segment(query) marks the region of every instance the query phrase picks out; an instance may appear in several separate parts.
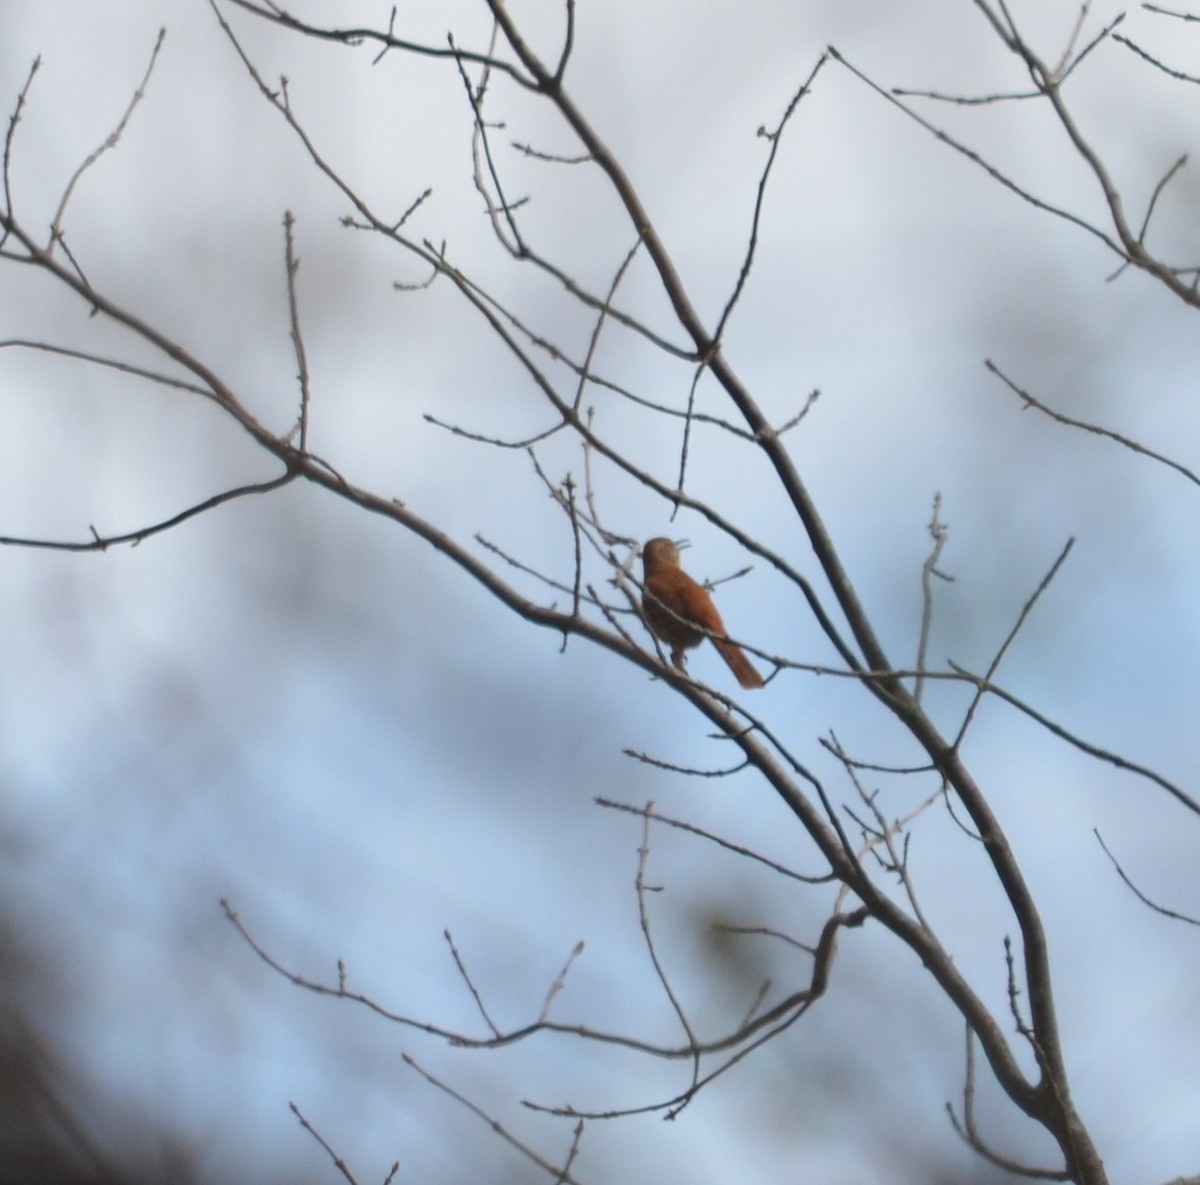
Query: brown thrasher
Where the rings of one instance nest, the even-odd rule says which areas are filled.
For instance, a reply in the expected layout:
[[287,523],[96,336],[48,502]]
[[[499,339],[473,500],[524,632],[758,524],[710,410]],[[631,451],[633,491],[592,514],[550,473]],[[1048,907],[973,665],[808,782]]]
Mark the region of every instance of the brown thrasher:
[[725,637],[726,629],[707,589],[686,574],[680,567],[679,546],[670,539],[660,537],[648,541],[643,548],[644,575],[642,605],[647,625],[653,634],[671,648],[671,663],[680,670],[685,670],[685,650],[697,646],[708,636],[719,653],[744,689],[761,688],[765,682],[739,647]]

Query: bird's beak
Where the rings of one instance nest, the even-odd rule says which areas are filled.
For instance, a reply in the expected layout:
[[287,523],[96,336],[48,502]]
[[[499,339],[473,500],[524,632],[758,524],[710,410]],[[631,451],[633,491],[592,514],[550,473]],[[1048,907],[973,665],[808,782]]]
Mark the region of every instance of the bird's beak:
[[686,539],[675,540],[675,545],[680,551],[690,547],[690,540]]

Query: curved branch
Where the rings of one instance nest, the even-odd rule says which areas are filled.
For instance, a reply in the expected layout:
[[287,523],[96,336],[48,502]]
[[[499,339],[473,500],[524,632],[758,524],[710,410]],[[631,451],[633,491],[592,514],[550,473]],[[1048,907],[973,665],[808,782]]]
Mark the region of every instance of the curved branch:
[[[449,59],[460,58],[503,73],[525,89],[537,90],[536,82],[523,75],[509,62],[487,54],[458,48],[434,46],[405,40],[369,27],[329,28],[309,24],[276,7],[257,3],[252,0],[224,0],[229,3],[271,23],[312,38],[353,46],[369,41],[378,42],[382,47],[381,53],[396,49],[426,57]],[[208,0],[216,12],[220,18],[216,0]]]
[[[1119,244],[1119,253],[1130,263],[1151,275],[1187,304],[1200,309],[1200,294],[1193,284],[1184,282],[1176,270],[1164,264],[1147,250],[1140,235],[1134,232],[1125,213],[1123,199],[1109,169],[1083,132],[1062,95],[1062,78],[1043,61],[1009,18],[1008,34],[1001,37],[1007,46],[1024,64],[1036,88],[1048,100],[1060,125],[1099,187]],[[997,19],[989,10],[984,0],[975,0],[977,6],[999,30]]]
[[870,915],[863,909],[833,915],[826,921],[813,952],[813,968],[808,986],[792,993],[775,1006],[723,1036],[707,1041],[691,1040],[683,1045],[665,1045],[581,1024],[568,1024],[543,1018],[516,1028],[499,1031],[488,1021],[492,1036],[476,1037],[391,1010],[364,993],[348,989],[344,967],[340,965],[336,986],[323,983],[287,968],[254,938],[228,900],[221,898],[220,905],[225,916],[256,956],[269,968],[295,986],[319,996],[346,1000],[364,1007],[384,1019],[447,1041],[452,1046],[475,1049],[498,1048],[516,1044],[542,1033],[572,1036],[670,1060],[688,1059],[735,1049],[798,1010],[805,1010],[826,992],[839,929],[860,927]]
[[1109,859],[1121,880],[1142,903],[1155,912],[1172,920],[1181,921],[1194,926],[1200,926],[1200,919],[1160,905],[1143,892],[1132,880],[1104,841],[1097,829],[1093,829],[1093,833],[1105,854]]
[[299,474],[294,470],[290,469],[277,477],[263,482],[246,484],[218,493],[159,522],[119,534],[100,535],[93,525],[89,540],[57,540],[29,537],[0,535],[0,546],[9,546],[72,552],[106,551],[110,547],[125,544],[136,546],[144,540],[178,526],[192,518],[212,510],[226,503],[248,496],[272,492],[293,481]]
[[984,364],[987,370],[998,377],[1009,389],[1022,400],[1026,407],[1031,407],[1056,422],[1115,442],[1128,450],[1157,462],[1178,473],[1193,484],[1200,486],[1200,477],[1190,469],[1178,462],[1143,445],[1129,437],[1100,425],[1077,419],[1055,410],[1040,401],[1006,375],[991,359],[985,359]]
[[1038,1168],[1015,1160],[995,1151],[981,1136],[976,1126],[974,1102],[975,1098],[975,1061],[973,1035],[968,1029],[966,1036],[966,1067],[963,1090],[963,1117],[961,1121],[950,1103],[946,1103],[946,1111],[954,1130],[969,1147],[987,1162],[1004,1171],[1027,1179],[1061,1181],[1070,1180],[1070,1173],[1064,1169],[1054,1170]]
[[979,689],[995,696],[1024,714],[1057,737],[1084,753],[1117,768],[1140,776],[1159,786],[1194,814],[1200,815],[1200,801],[1155,771],[1081,738],[1002,687],[951,662],[951,666],[957,675],[974,683]]

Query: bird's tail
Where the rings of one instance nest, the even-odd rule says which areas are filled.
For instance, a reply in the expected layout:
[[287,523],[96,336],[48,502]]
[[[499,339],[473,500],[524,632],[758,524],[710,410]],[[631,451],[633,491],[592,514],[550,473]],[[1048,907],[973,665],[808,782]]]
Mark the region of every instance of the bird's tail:
[[756,689],[764,686],[764,680],[739,647],[730,641],[713,638],[713,643],[743,689]]

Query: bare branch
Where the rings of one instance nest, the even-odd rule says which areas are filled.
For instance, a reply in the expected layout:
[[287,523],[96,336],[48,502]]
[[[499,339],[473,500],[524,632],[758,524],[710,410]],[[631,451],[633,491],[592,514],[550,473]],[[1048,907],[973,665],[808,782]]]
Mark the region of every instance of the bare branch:
[[166,35],[166,30],[164,26],[159,31],[145,72],[126,109],[116,125],[101,145],[88,155],[78,167],[68,182],[51,223],[47,250],[52,250],[55,243],[61,241],[63,233],[62,225],[68,203],[80,179],[106,152],[116,147],[135,109],[143,98]]
[[294,1102],[289,1102],[289,1108],[299,1121],[302,1128],[311,1135],[330,1157],[335,1167],[344,1178],[352,1185],[358,1185],[357,1181],[343,1160],[303,1114]]
[[[1081,129],[1062,96],[1061,83],[1017,30],[1008,17],[1013,36],[1007,42],[1011,51],[1022,60],[1035,84],[1049,102],[1060,125],[1100,188],[1122,254],[1128,262],[1150,274],[1188,305],[1200,308],[1200,295],[1193,286],[1184,283],[1177,269],[1170,267],[1149,253],[1129,225],[1120,192],[1107,166]],[[987,10],[982,0],[976,0],[977,7]]]
[[[537,90],[537,84],[523,74],[510,62],[481,53],[460,48],[452,49],[413,42],[394,37],[391,33],[363,27],[340,29],[310,25],[271,5],[250,0],[224,0],[254,15],[296,33],[353,47],[368,41],[376,41],[383,47],[374,62],[379,61],[385,51],[396,49],[431,58],[461,59],[505,74],[521,87],[530,90]],[[209,0],[220,21],[225,24],[215,0]]]
[[748,763],[744,760],[729,768],[707,769],[683,766],[663,760],[642,752],[627,748],[621,751],[626,755],[642,763],[664,771],[682,774],[688,776],[706,778],[721,778],[733,775],[748,768]]
[[1000,169],[985,159],[980,153],[964,144],[917,112],[911,105],[901,102],[895,93],[888,91],[851,63],[833,47],[829,48],[830,55],[873,91],[935,137],[981,169],[996,182],[1035,208],[1078,227],[1097,239],[1124,261],[1129,255],[1119,241],[1098,226],[1062,207],[1057,206],[1041,198],[1019,184]]
[[401,1058],[429,1083],[456,1101],[487,1124],[491,1131],[520,1153],[531,1163],[553,1178],[555,1185],[581,1185],[580,1180],[571,1174],[570,1169],[578,1151],[578,1140],[582,1132],[582,1122],[576,1129],[576,1135],[566,1160],[562,1166],[554,1165],[512,1134],[500,1121],[424,1068],[409,1053],[404,1053]]
[[[462,58],[456,58],[455,63],[473,114],[472,152],[474,185],[477,192],[483,199],[488,217],[497,239],[506,250],[516,258],[521,258],[527,253],[514,213],[527,200],[511,201],[506,198],[491,147],[487,124],[483,115],[483,106],[490,76],[489,67],[482,67],[479,83],[472,85]],[[499,34],[499,26],[494,22],[487,56],[492,56]],[[496,196],[494,200],[485,178],[485,174]],[[447,40],[453,49],[454,41],[451,35]],[[511,239],[503,233],[506,226]]]
[[548,1015],[550,1007],[556,995],[563,989],[568,974],[576,959],[584,952],[585,945],[582,940],[576,943],[558,975],[548,990],[537,1019],[538,1023],[544,1022]]
[[1200,77],[1188,73],[1169,66],[1127,37],[1117,36],[1113,39],[1121,44],[1138,57],[1172,79],[1190,84],[1200,84]]
[[[723,923],[715,923],[713,929],[718,932],[742,936],[762,936],[774,938],[810,955],[815,954],[816,948],[778,930],[764,926],[741,926]],[[770,985],[769,982],[761,988],[749,1013],[747,1019],[753,1016]]]
[[[367,223],[449,278],[526,370],[529,377],[576,432],[603,456],[672,503],[697,511],[752,553],[762,556],[797,585],[820,625],[845,661],[853,667],[860,665],[810,583],[788,563],[704,503],[665,486],[594,435],[514,339],[490,298],[429,244],[417,244],[393,232],[322,157],[293,114],[284,96],[268,88],[211,0],[222,27],[263,97],[275,107],[300,139],[314,164],[352,203]],[[714,358],[718,377],[747,418],[753,434],[770,457],[812,537],[815,549],[860,640],[868,640],[870,664],[881,671],[889,668],[823,525],[778,437],[725,363]],[[688,301],[681,282],[633,188],[610,152],[532,54],[526,64],[538,67],[536,77],[605,172],[647,247],[682,323],[706,349],[712,344]],[[677,348],[611,307],[607,314],[675,356],[685,356]],[[528,257],[561,281],[569,293],[596,310],[605,303],[584,292],[564,274],[532,256]],[[523,45],[503,7],[488,5],[515,49]],[[244,7],[246,0],[230,0]],[[884,680],[879,691],[892,684]]]
[[1140,7],[1149,12],[1167,16],[1187,22],[1195,22],[1200,21],[1200,16],[1188,12],[1169,9],[1153,3],[1143,3]]
[[468,973],[453,940],[449,930],[444,930],[443,935],[448,945],[454,961],[460,975],[471,994],[481,1016],[495,1037],[500,1037],[500,1031],[489,1016],[478,991]]
[[[221,909],[247,945],[266,966],[292,984],[315,995],[343,1000],[362,1006],[383,1019],[446,1041],[451,1046],[474,1049],[491,1049],[514,1045],[542,1033],[565,1035],[633,1051],[670,1061],[687,1059],[694,1062],[697,1057],[761,1044],[763,1032],[774,1035],[773,1025],[788,1026],[826,989],[836,928],[861,925],[867,915],[864,909],[828,919],[817,946],[811,983],[778,1003],[766,1012],[712,1040],[678,1045],[666,1045],[588,1026],[541,1019],[513,1029],[478,1037],[389,1009],[371,997],[348,988],[343,967],[339,967],[336,985],[324,984],[285,967],[256,941],[227,900],[221,899]],[[651,1107],[662,1110],[674,1100]]]
[[671,1099],[641,1106],[589,1112],[572,1106],[551,1107],[525,1100],[524,1105],[532,1110],[554,1115],[595,1119],[612,1119],[641,1114],[663,1112],[666,1119],[674,1118],[706,1085],[731,1069],[756,1050],[778,1036],[800,1020],[825,992],[832,963],[836,953],[836,936],[841,929],[861,927],[869,915],[867,909],[858,909],[848,914],[836,913],[826,921],[814,954],[812,980],[809,988],[795,993],[755,1020],[747,1020],[741,1032],[746,1035],[757,1033],[756,1039],[744,1045],[714,1069],[693,1082],[687,1089]]
[[745,847],[691,823],[664,815],[654,810],[652,803],[639,807],[597,796],[594,803],[603,808],[644,816],[651,812],[656,822],[690,833],[714,843],[727,850],[756,862],[773,871],[793,880],[808,884],[827,884],[834,879],[832,873],[820,874],[802,874]]
[[956,749],[960,747],[973,720],[986,689],[991,687],[991,682],[1003,659],[1038,602],[1058,573],[1074,546],[1074,539],[1070,538],[1066,543],[1031,595],[1027,598],[1015,622],[994,656],[983,678],[983,686],[977,685],[976,692],[965,714],[953,744]]
[[566,18],[566,28],[564,36],[564,41],[558,64],[554,72],[554,80],[557,85],[562,83],[574,44],[575,24],[575,0],[565,0]]
[[1101,836],[1098,829],[1092,829],[1095,837],[1121,879],[1140,901],[1154,911],[1170,919],[1181,921],[1200,927],[1200,919],[1184,914],[1161,905],[1152,900],[1141,890],[1135,884],[1127,874]]
[[301,331],[295,280],[299,266],[294,247],[294,218],[289,210],[284,216],[286,285],[290,323],[290,333],[297,365],[297,377],[300,388],[300,407],[298,421],[298,447],[301,453],[308,453],[308,439],[310,388],[308,364]]
[[1159,199],[1168,184],[1186,165],[1188,161],[1188,154],[1181,154],[1159,180],[1154,189],[1148,203],[1146,212],[1138,232],[1138,241],[1143,243],[1149,228],[1149,224]]
[[1136,774],[1158,785],[1193,813],[1200,815],[1200,802],[1163,776],[1148,768],[1082,739],[1003,688],[951,662],[951,667],[963,677],[976,683],[979,688],[997,697],[1032,719],[1053,734],[1083,752],[1117,768]]
[[[914,919],[930,934],[935,933],[920,905],[908,865],[907,847],[910,825],[936,802],[945,798],[944,784],[925,798],[904,816],[888,821],[878,804],[878,793],[868,793],[857,775],[857,770],[863,767],[851,760],[834,734],[827,739],[822,737],[822,745],[840,761],[860,798],[870,811],[875,821],[874,826],[860,822],[865,839],[857,854],[859,860],[868,853],[876,857],[887,873],[894,876],[902,887],[911,908]],[[895,841],[896,835],[904,835],[904,851],[897,851]],[[880,846],[886,853],[886,858],[879,857]],[[848,807],[846,812],[858,822],[856,817]]]
[[25,81],[19,93],[6,130],[3,158],[4,221],[0,228],[0,250],[4,247],[9,235],[9,220],[15,220],[16,216],[12,183],[12,149],[17,127],[21,120],[35,76],[41,64],[40,54],[33,61]]
[[640,238],[630,248],[617,269],[601,307],[597,312],[597,316],[584,359],[578,370],[579,380],[573,405],[573,409],[578,412],[584,396],[587,383],[591,380],[592,366],[607,319],[616,295],[641,246]]
[[770,145],[765,163],[758,181],[750,230],[743,260],[736,282],[720,316],[712,336],[715,343],[721,343],[727,325],[748,281],[758,247],[761,223],[767,188],[784,132],[801,101],[811,90],[820,71],[829,59],[828,52],[821,54],[808,76],[789,102],[782,116],[773,130],[768,131],[765,125],[758,128],[758,136],[767,140]]
[[296,478],[297,473],[290,471],[266,482],[246,484],[214,495],[160,522],[123,533],[103,536],[91,526],[91,539],[75,541],[0,535],[0,545],[73,552],[105,551],[110,547],[128,543],[135,546],[144,540],[180,525],[188,520],[233,500],[253,495],[269,493],[282,487]]
[[671,984],[657,952],[651,931],[645,895],[650,890],[645,881],[645,873],[650,851],[649,840],[650,824],[653,811],[653,802],[648,802],[644,811],[642,843],[638,850],[639,859],[635,880],[635,888],[638,904],[639,922],[646,948],[657,977],[687,1037],[688,1047],[693,1050],[692,1091],[696,1088],[700,1075],[700,1060],[699,1043],[686,1013]]
[[221,400],[210,388],[190,382],[185,379],[150,370],[123,360],[110,358],[92,353],[39,340],[21,339],[0,340],[0,349],[10,348],[25,349],[79,361],[106,368],[125,374],[146,379],[152,382],[204,397],[220,404]]
[[548,439],[563,430],[567,425],[561,421],[551,427],[527,437],[514,440],[508,440],[490,435],[473,431],[456,424],[452,424],[442,420],[429,413],[424,413],[423,418],[426,422],[443,429],[454,435],[477,443],[481,443],[504,449],[529,451],[533,445]]
[[968,1027],[966,1031],[966,1064],[963,1093],[963,1118],[961,1124],[951,1104],[946,1103],[946,1110],[954,1130],[972,1150],[994,1166],[1015,1175],[1032,1179],[1066,1181],[1071,1180],[1070,1170],[1052,1170],[1042,1169],[1019,1162],[994,1151],[983,1139],[976,1126],[974,1101],[976,1074],[974,1036]]
[[[236,487],[142,531],[70,544],[9,537],[1,542],[89,551],[141,539],[227,501],[301,479],[427,543],[502,605],[540,628],[594,642],[680,694],[738,755],[715,768],[672,763],[629,749],[628,756],[656,769],[715,779],[750,767],[778,795],[829,870],[807,877],[681,819],[660,820],[799,882],[834,884],[832,908],[813,947],[768,926],[732,926],[729,931],[778,938],[812,954],[809,979],[772,1006],[770,983],[712,1039],[702,1038],[651,918],[648,876],[653,809],[597,799],[602,806],[641,816],[642,837],[634,884],[641,930],[653,970],[683,1032],[669,1044],[547,1019],[583,944],[577,945],[542,999],[528,1001],[532,1022],[509,1029],[495,1023],[447,930],[451,955],[482,1019],[464,1033],[396,1012],[349,988],[343,962],[326,982],[289,971],[252,938],[226,902],[226,916],[266,966],[308,992],[357,1003],[380,1016],[456,1046],[490,1050],[551,1033],[689,1064],[686,1083],[671,1099],[602,1112],[526,1105],[568,1117],[680,1112],[699,1090],[801,1019],[826,990],[839,930],[874,919],[917,958],[966,1023],[968,1067],[960,1134],[993,1163],[1031,1176],[1105,1185],[1104,1171],[1071,1100],[1051,981],[1049,948],[1037,902],[984,787],[963,760],[963,740],[989,691],[1082,751],[1152,780],[1198,814],[1197,800],[1156,774],[1080,740],[993,683],[999,667],[1071,549],[1070,541],[1028,599],[983,674],[928,668],[934,587],[946,539],[939,495],[934,499],[922,579],[922,616],[913,673],[894,667],[783,435],[802,421],[816,393],[778,429],[725,354],[724,340],[762,249],[767,191],[785,130],[830,58],[1032,207],[1073,224],[1195,305],[1199,269],[1168,266],[1145,247],[1152,219],[1183,158],[1159,177],[1136,235],[1128,223],[1117,184],[1063,99],[1063,82],[1112,35],[1120,17],[1089,38],[1091,0],[1081,0],[1065,47],[1045,60],[1026,41],[1006,0],[974,0],[976,9],[1030,77],[1032,89],[955,103],[1042,99],[1099,188],[1105,205],[1094,220],[1051,205],[902,101],[828,49],[790,100],[769,140],[736,276],[714,323],[703,315],[629,174],[564,87],[578,32],[574,0],[564,0],[565,28],[544,62],[503,0],[484,0],[493,22],[484,51],[462,49],[451,31],[443,48],[398,38],[395,7],[384,30],[318,28],[291,17],[273,0],[209,0],[217,21],[262,97],[274,107],[322,177],[351,205],[343,224],[405,253],[427,285],[440,276],[466,317],[475,317],[503,362],[515,361],[528,390],[549,407],[549,427],[519,442],[425,418],[461,438],[527,453],[535,478],[569,523],[549,575],[487,543],[465,546],[400,501],[355,485],[310,449],[311,377],[301,327],[293,220],[285,215],[286,300],[299,392],[297,423],[284,435],[255,417],[237,390],[145,318],[104,296],[65,241],[65,211],[80,178],[100,153],[85,161],[66,187],[44,249],[12,212],[11,149],[33,71],[10,121],[4,156],[3,254],[75,293],[100,318],[127,329],[179,371],[180,378],[76,349],[20,340],[1,342],[109,368],[214,402],[284,469],[273,481]],[[430,190],[386,218],[325,158],[294,109],[286,78],[270,87],[224,17],[236,8],[284,29],[349,47],[369,43],[376,64],[393,50],[439,60],[458,73],[470,106],[474,182],[499,245],[587,319],[574,338],[553,327],[562,320],[529,307],[436,239],[407,228]],[[757,714],[667,663],[657,640],[641,638],[631,519],[641,514],[596,485],[610,477],[656,510],[691,511],[781,574],[801,639],[814,619],[837,663],[750,651],[773,662],[776,699]],[[569,159],[515,145],[527,156],[595,165],[571,180],[595,178],[620,204],[626,223],[595,288],[531,247],[530,216],[509,192],[514,179],[493,109],[511,94],[508,81],[557,117],[583,150]],[[956,950],[944,948],[919,900],[910,846],[915,818],[939,799],[978,846],[1015,918],[1006,947],[1008,1000],[1015,1025],[966,977]],[[835,797],[807,760],[811,739],[777,696],[796,689],[798,672],[834,675],[843,691],[866,690],[919,746],[921,757],[904,765],[849,756],[833,731],[821,744],[841,765],[850,805]],[[772,547],[700,497],[687,493],[690,449],[704,426],[751,446],[755,481],[769,481],[798,521]],[[1019,1166],[990,1150],[975,1128],[975,1041],[1008,1099],[1053,1137],[1068,1167],[1052,1171]],[[688,394],[649,400],[620,369],[639,364],[620,355],[605,375],[613,342],[654,347],[676,375],[690,368]],[[561,1165],[526,1148],[497,1121],[409,1059],[415,1070],[488,1123],[556,1181],[572,1182],[584,1128],[580,1122]],[[956,736],[946,739],[921,702],[934,679],[968,682],[974,691]],[[672,459],[640,464],[620,421],[661,429],[681,418],[678,481],[670,487]],[[869,784],[873,774],[918,773],[922,800],[905,816]],[[1027,403],[1062,423],[1107,436],[1200,482],[1196,475],[1127,438],[1050,412],[999,375]],[[582,452],[582,493],[572,470],[560,478],[556,451],[541,444],[562,432],[555,445]],[[622,416],[595,416],[586,397],[592,389],[617,395]],[[668,309],[642,319],[638,302],[647,278]],[[299,1111],[295,1113],[349,1181],[349,1172]],[[1021,1037],[1036,1051],[1037,1073],[1030,1072]],[[139,91],[113,136],[112,147],[141,96]]]
[[1200,477],[1187,467],[1141,444],[1132,438],[1107,428],[1071,417],[1054,410],[1034,397],[1012,380],[991,360],[985,360],[986,368],[1008,386],[1026,405],[1039,411],[1051,419],[1066,426],[1076,428],[1088,433],[1112,440],[1131,451],[1149,458],[1173,470],[1194,484],[1200,485]]
[[513,140],[512,147],[523,155],[532,159],[553,163],[572,165],[588,164],[592,160],[588,154],[582,154],[571,156],[535,149],[531,145]]
[[914,685],[913,695],[915,700],[921,701],[924,687],[927,652],[933,614],[933,578],[953,580],[938,569],[938,563],[948,537],[948,527],[940,521],[941,493],[935,492],[928,530],[932,541],[931,549],[922,566],[922,614],[915,667],[918,673]]

